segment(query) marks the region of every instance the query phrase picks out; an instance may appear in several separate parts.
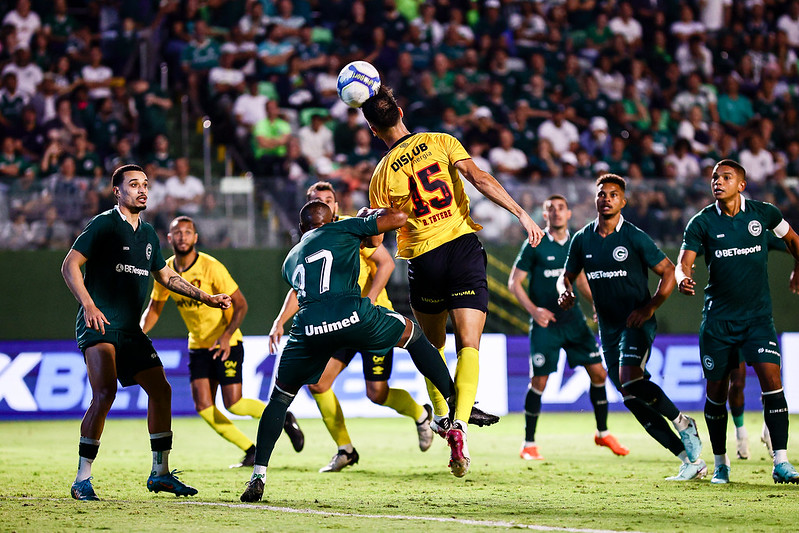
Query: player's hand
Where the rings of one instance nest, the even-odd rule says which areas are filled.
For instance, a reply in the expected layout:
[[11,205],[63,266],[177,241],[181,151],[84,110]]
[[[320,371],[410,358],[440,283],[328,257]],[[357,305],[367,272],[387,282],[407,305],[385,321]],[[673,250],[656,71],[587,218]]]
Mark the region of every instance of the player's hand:
[[556,322],[555,315],[549,310],[543,307],[537,307],[535,311],[531,315],[535,323],[542,327],[546,328],[552,322]]
[[282,325],[274,324],[269,334],[269,354],[276,354],[279,347],[280,340],[283,333],[283,329]]
[[528,241],[532,247],[536,247],[541,241],[544,236],[543,230],[525,213],[519,220],[528,235]]
[[654,309],[649,305],[645,305],[635,310],[628,316],[626,323],[626,327],[639,328],[654,315]]
[[683,294],[691,296],[695,295],[695,287],[696,283],[692,278],[686,277],[679,283],[678,290]]
[[232,303],[231,297],[226,294],[217,294],[210,297],[206,304],[207,306],[223,309],[227,309],[231,307]]
[[84,315],[86,326],[99,332],[104,335],[105,333],[105,324],[110,325],[110,322],[99,309],[95,305],[92,305],[84,307]]
[[223,335],[214,343],[213,348],[217,348],[212,357],[214,359],[220,358],[221,361],[225,361],[229,358],[231,349],[230,344],[230,337],[226,335]]
[[559,296],[558,300],[558,304],[562,309],[567,310],[573,307],[574,303],[575,303],[576,299],[575,295],[573,291],[566,291]]
[[367,207],[363,207],[356,212],[356,217],[360,217],[363,218],[369,216],[372,210]]

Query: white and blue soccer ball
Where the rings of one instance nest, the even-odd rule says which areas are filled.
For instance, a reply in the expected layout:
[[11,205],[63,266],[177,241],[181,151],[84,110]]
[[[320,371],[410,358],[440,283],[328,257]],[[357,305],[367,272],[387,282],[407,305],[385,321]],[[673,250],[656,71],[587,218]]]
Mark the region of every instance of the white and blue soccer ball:
[[342,68],[337,79],[337,91],[340,98],[344,103],[351,107],[358,108],[362,106],[367,99],[377,94],[381,84],[380,76],[376,68],[366,61],[353,61]]

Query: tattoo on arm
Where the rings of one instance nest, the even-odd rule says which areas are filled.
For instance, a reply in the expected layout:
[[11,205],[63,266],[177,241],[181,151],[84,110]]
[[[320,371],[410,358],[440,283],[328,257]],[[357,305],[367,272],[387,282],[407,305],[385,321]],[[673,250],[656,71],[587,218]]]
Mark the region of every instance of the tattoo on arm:
[[174,273],[167,281],[166,287],[174,292],[194,299],[202,302],[203,291],[194,286],[178,275]]

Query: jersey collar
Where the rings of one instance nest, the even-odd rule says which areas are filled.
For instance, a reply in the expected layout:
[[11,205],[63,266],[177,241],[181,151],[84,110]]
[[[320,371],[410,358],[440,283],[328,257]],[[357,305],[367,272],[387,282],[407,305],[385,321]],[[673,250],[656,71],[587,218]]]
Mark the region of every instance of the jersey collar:
[[398,140],[389,148],[388,152],[392,151],[393,149],[406,140],[410,137],[414,135],[414,133],[409,133]]
[[562,245],[570,240],[570,233],[568,229],[567,230],[565,239],[561,241],[556,241],[548,229],[545,229],[544,231],[550,242],[555,242],[560,245]]
[[[746,212],[746,200],[745,196],[741,195],[740,194],[741,200],[741,204],[740,208],[742,212]],[[722,215],[722,211],[720,207],[719,201],[717,200],[714,204],[717,212],[720,216]]]
[[[625,220],[623,216],[623,215],[620,214],[620,218],[615,228],[615,231],[619,232]],[[598,217],[594,220],[593,225],[593,231],[596,232],[598,228],[598,223],[599,219]]]

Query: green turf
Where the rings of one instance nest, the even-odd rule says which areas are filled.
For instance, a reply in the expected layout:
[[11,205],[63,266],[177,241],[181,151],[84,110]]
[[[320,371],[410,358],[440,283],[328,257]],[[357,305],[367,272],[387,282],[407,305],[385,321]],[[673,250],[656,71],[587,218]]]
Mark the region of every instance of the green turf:
[[[539,425],[538,442],[545,462],[525,462],[518,458],[523,422],[521,415],[506,416],[496,427],[472,429],[469,439],[473,467],[464,479],[455,479],[447,469],[448,449],[438,437],[431,450],[423,454],[418,449],[413,424],[405,419],[354,419],[347,422],[361,459],[359,464],[338,474],[318,474],[317,469],[327,463],[335,449],[319,420],[300,420],[306,435],[306,450],[296,455],[284,437],[279,442],[268,473],[264,502],[256,508],[190,504],[186,502],[239,505],[238,498],[251,471],[226,468],[241,458],[240,451],[216,435],[197,417],[175,419],[175,445],[169,465],[185,471],[180,477],[200,491],[191,499],[148,493],[145,487],[151,461],[145,421],[136,419],[109,419],[94,470],[94,486],[102,502],[75,502],[68,497],[75,472],[80,421],[16,422],[0,424],[0,531],[57,531],[110,529],[116,531],[306,531],[329,529],[384,531],[450,531],[507,529],[508,525],[476,525],[369,517],[299,514],[269,510],[260,506],[288,507],[334,513],[435,517],[559,527],[649,531],[795,531],[799,507],[799,486],[773,485],[770,462],[758,438],[762,420],[756,412],[746,414],[753,457],[748,461],[732,460],[732,485],[715,487],[706,480],[678,484],[663,480],[677,471],[679,463],[650,439],[628,414],[611,414],[610,426],[616,436],[633,451],[622,459],[592,444],[592,414],[544,414]],[[700,430],[706,446],[702,456],[712,466],[712,456],[701,419]],[[257,421],[236,422],[249,435],[255,435]],[[788,449],[799,455],[799,436],[793,438]]]

